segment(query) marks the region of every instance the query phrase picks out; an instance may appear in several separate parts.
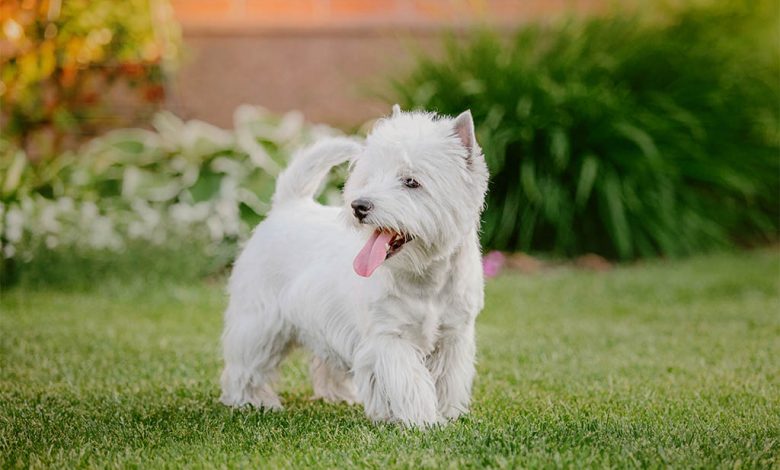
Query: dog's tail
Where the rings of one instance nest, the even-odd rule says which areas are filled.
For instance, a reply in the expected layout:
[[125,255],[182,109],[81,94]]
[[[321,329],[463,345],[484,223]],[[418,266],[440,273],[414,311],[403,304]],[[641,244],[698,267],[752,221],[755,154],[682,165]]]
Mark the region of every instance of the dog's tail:
[[361,144],[347,138],[337,137],[320,141],[296,153],[293,157],[290,164],[280,175],[277,180],[276,189],[272,201],[274,206],[288,201],[313,198],[331,168],[348,160],[362,149]]

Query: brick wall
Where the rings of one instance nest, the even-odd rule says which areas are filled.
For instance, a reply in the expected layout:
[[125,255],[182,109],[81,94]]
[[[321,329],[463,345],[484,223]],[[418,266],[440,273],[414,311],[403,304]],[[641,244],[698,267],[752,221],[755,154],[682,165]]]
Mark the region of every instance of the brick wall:
[[597,0],[226,0],[172,0],[176,16],[183,25],[188,57],[177,79],[176,93],[169,101],[170,108],[186,117],[194,117],[225,126],[231,126],[233,109],[241,103],[259,104],[277,112],[301,109],[308,119],[348,128],[358,125],[367,119],[389,112],[388,104],[375,97],[374,91],[381,90],[387,78],[411,65],[411,47],[420,47],[435,54],[438,49],[440,32],[445,28],[457,27],[463,30],[474,24],[487,24],[508,30],[527,21],[544,21],[568,12],[597,12],[605,2]]
[[590,11],[597,9],[605,3],[599,0],[173,0],[174,9],[178,18],[186,27],[193,28],[215,29],[248,26],[274,28],[347,28],[384,26],[415,27],[468,24],[478,20],[492,23],[515,24],[519,21],[541,19],[567,10]]

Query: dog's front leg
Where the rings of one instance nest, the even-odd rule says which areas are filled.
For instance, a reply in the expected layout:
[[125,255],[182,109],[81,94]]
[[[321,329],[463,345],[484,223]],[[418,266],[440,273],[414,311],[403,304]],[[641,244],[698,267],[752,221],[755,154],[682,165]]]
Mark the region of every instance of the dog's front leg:
[[461,329],[447,329],[442,332],[436,348],[427,361],[427,365],[434,379],[438,402],[438,408],[441,415],[448,419],[455,419],[468,411],[471,394],[472,384],[475,373],[475,355],[474,324],[473,319]]
[[411,426],[427,426],[439,422],[434,381],[424,363],[422,353],[409,341],[397,335],[383,334],[369,336],[361,346],[355,361],[355,383],[367,414],[371,419],[380,420],[398,421]]

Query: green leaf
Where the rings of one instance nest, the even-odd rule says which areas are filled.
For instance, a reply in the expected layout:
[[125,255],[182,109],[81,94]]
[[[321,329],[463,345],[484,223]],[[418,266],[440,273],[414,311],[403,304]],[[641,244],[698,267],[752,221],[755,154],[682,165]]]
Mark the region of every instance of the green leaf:
[[586,204],[589,198],[598,173],[599,166],[598,159],[593,155],[586,155],[581,166],[576,190],[575,203],[580,208]]
[[198,178],[194,185],[189,190],[193,200],[196,203],[213,199],[219,192],[223,175],[212,171],[208,169],[203,169],[200,173]]
[[569,161],[569,151],[570,153],[569,141],[566,133],[561,128],[554,128],[551,133],[550,151],[556,171],[563,170],[567,165]]
[[616,173],[609,173],[604,177],[603,192],[603,197],[608,210],[607,219],[611,227],[611,233],[616,246],[617,252],[620,258],[628,258],[632,255],[631,236],[629,226],[626,218],[619,181]]
[[534,162],[530,159],[524,159],[521,165],[520,177],[522,190],[530,203],[537,203],[541,201],[542,195],[537,184],[535,172],[535,167]]
[[12,195],[13,193],[17,192],[20,187],[22,180],[22,176],[27,165],[27,159],[25,155],[22,151],[17,151],[12,158],[12,162],[8,168],[6,174],[2,187],[2,194],[4,198]]

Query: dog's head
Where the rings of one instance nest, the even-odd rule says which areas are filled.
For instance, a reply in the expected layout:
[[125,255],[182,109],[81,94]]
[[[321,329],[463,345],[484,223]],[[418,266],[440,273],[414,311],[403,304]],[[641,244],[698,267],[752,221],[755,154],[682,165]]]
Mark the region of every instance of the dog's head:
[[480,148],[475,138],[473,121],[469,110],[454,118],[419,112],[402,112],[396,104],[391,117],[379,121],[367,138],[363,152],[352,162],[351,171],[344,190],[345,210],[351,223],[365,232],[367,242],[354,261],[355,272],[363,276],[370,276],[377,267],[387,260],[389,266],[421,272],[434,260],[447,256],[478,226],[488,179],[488,171]]

